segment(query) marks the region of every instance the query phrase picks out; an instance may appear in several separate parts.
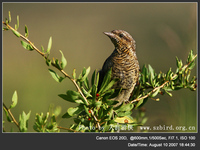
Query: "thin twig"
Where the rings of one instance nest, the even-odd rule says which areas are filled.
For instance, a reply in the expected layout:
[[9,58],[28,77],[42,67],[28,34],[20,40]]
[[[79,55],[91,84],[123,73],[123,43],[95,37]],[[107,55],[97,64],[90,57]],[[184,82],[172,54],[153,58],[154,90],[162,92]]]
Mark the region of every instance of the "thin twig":
[[[39,48],[38,50],[36,46],[35,48],[35,45],[28,39],[21,34],[19,33],[21,38],[28,42],[38,53],[47,59],[47,58],[44,53],[40,52]],[[5,25],[10,29],[16,31],[16,30],[9,25],[7,24],[3,21],[4,26]]]
[[[150,92],[146,95],[144,96],[131,101],[131,103],[133,103],[139,101],[148,97],[153,93],[159,89],[163,88],[169,81],[164,82],[162,85],[161,85],[155,88]],[[189,63],[184,66],[183,66],[181,70],[183,69],[184,71],[190,64],[191,63],[195,60],[195,59],[197,56],[197,54],[196,54],[193,59],[194,60],[189,61],[191,62]],[[178,74],[174,74],[171,79],[170,81],[174,79],[174,78],[178,76]]]
[[14,117],[11,111],[10,112],[10,108],[9,110],[3,102],[3,108],[7,111],[11,118],[14,123],[15,123],[19,130],[20,130],[19,124]]
[[76,132],[78,132],[72,129],[59,126],[57,126],[57,128],[66,130]]
[[[52,62],[51,65],[58,69],[63,75],[71,80],[77,89],[79,93],[80,93],[84,100],[87,105],[89,105],[89,103],[86,98],[82,92],[80,88],[74,79],[69,76],[65,71],[59,68]],[[45,57],[45,54],[41,52],[40,51],[29,39],[25,37],[21,34],[19,33],[21,38],[28,42],[33,48],[35,50],[47,60],[48,59],[46,55]],[[99,130],[100,130],[100,126],[99,122],[97,118],[94,114],[93,110],[91,110],[91,113],[97,124]],[[9,25],[3,21],[3,24],[7,26],[9,29],[16,31],[16,30]]]

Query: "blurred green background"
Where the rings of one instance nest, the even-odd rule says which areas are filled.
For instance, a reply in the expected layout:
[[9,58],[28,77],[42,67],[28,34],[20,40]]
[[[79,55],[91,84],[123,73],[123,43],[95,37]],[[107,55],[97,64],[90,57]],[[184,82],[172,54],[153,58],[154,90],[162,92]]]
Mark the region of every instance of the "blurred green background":
[[[161,71],[165,72],[171,67],[174,72],[176,68],[176,64],[175,55],[185,63],[189,52],[193,48],[195,55],[197,52],[197,3],[3,3],[3,21],[8,15],[8,11],[11,11],[12,21],[10,25],[14,27],[16,20],[16,16],[19,15],[20,21],[19,32],[24,33],[24,25],[27,25],[30,33],[29,38],[39,49],[42,44],[46,49],[50,35],[53,39],[53,43],[50,58],[61,58],[59,50],[62,50],[68,62],[65,71],[71,75],[75,67],[78,75],[84,67],[91,66],[91,70],[97,69],[101,69],[104,61],[112,52],[114,47],[110,40],[102,32],[117,29],[121,29],[130,33],[136,41],[137,47],[137,55],[141,67],[145,64],[151,64],[157,73]],[[26,50],[21,46],[20,41],[10,30],[3,32],[3,101],[8,106],[10,105],[13,92],[17,90],[19,100],[17,106],[11,110],[17,120],[22,111],[28,113],[31,109],[31,115],[29,123],[29,132],[33,132],[33,124],[36,113],[47,112],[50,104],[62,107],[61,116],[65,113],[68,108],[74,105],[63,100],[56,95],[64,93],[69,89],[75,90],[74,85],[67,79],[60,83],[58,83],[50,76],[43,58],[34,51],[31,52]],[[145,106],[148,119],[146,124],[151,126],[158,125],[188,126],[195,126],[197,129],[197,92],[192,92],[188,89],[184,89],[173,93],[173,97],[169,97],[168,95],[160,96],[160,101],[158,102],[149,99]],[[59,126],[67,127],[74,122],[72,119],[62,119],[58,117]],[[4,113],[3,120],[5,120],[5,130],[10,131],[11,127],[17,132],[15,125],[7,123]],[[197,75],[196,68],[194,68],[192,75]],[[196,132],[197,130],[190,131],[183,132]]]

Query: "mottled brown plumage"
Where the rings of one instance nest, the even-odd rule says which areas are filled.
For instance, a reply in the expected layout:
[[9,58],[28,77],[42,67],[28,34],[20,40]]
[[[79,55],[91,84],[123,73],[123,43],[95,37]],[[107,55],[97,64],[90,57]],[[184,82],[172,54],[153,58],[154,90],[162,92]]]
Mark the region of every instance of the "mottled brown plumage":
[[119,89],[122,88],[122,90],[120,94],[115,98],[112,100],[116,100],[120,102],[115,105],[115,107],[120,105],[121,103],[125,101],[125,102],[129,100],[131,94],[135,86],[138,79],[139,73],[139,63],[137,59],[136,52],[135,53],[136,46],[135,41],[130,34],[125,31],[121,30],[114,30],[110,32],[104,32],[111,40],[115,47],[114,51],[113,52],[106,60],[102,68],[99,73],[100,73],[100,77],[99,86],[100,87],[103,80],[103,78],[108,70],[112,67],[112,79],[117,78],[120,80],[111,88]]

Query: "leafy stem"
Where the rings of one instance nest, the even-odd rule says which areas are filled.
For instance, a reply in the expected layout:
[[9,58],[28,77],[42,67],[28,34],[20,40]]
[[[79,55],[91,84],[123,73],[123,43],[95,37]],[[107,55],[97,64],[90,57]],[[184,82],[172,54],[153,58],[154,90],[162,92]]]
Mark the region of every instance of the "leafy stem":
[[[27,38],[18,32],[19,33],[19,37],[20,37],[29,43],[38,53],[44,57],[45,57],[46,60],[47,58],[44,53],[40,52],[40,50]],[[17,32],[17,30],[16,30],[10,26],[10,25],[3,21],[1,22],[8,27],[10,29],[15,32]]]
[[12,120],[18,128],[20,131],[20,128],[19,123],[18,123],[10,110],[10,108],[9,110],[3,102],[3,109],[5,109],[8,113],[10,116]]
[[[12,27],[7,23],[3,21],[2,23],[9,29],[13,31],[13,32],[16,36],[21,38],[30,44],[31,48],[31,50],[35,50],[37,52],[42,56],[44,57],[46,61],[50,61],[46,55],[45,57],[45,53],[42,53],[28,38],[24,36]],[[80,93],[84,100],[86,105],[89,105],[89,102],[88,101],[82,92],[80,88],[76,82],[76,80],[71,77],[60,67],[56,64],[58,62],[53,61],[52,60],[51,65],[59,70],[63,75],[71,80],[77,89],[79,93]],[[100,130],[100,125],[98,120],[93,111],[94,110],[91,110],[91,114],[96,122],[99,130]]]
[[[141,97],[135,99],[130,102],[132,103],[137,102],[148,97],[152,94],[158,90],[162,88],[168,83],[176,78],[177,78],[178,74],[179,73],[177,73],[173,75],[170,80],[166,81],[161,85],[157,87],[156,87],[151,91],[147,94]],[[194,55],[193,59],[184,66],[178,70],[182,70],[183,71],[187,69],[191,63],[194,63],[192,62],[196,59],[197,55],[198,54]]]

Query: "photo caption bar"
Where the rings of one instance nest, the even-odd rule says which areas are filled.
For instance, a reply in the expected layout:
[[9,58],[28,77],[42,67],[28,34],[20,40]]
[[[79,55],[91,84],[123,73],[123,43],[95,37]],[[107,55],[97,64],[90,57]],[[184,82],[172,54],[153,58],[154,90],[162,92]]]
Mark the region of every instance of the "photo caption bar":
[[127,143],[126,147],[123,148],[134,148],[136,147],[141,148],[145,147],[146,148],[154,148],[159,147],[163,148],[165,147],[184,148],[196,148],[196,136],[194,135],[183,134],[177,135],[169,135],[169,134],[162,136],[164,135],[125,135],[121,134],[123,135],[98,135],[94,137],[96,138],[95,140],[100,142],[105,141],[118,141],[116,142],[122,141],[126,141]]

